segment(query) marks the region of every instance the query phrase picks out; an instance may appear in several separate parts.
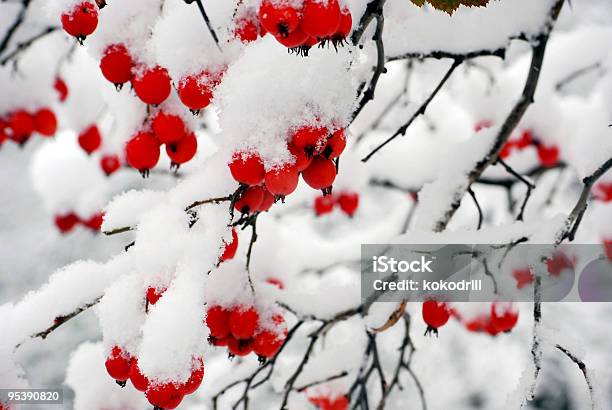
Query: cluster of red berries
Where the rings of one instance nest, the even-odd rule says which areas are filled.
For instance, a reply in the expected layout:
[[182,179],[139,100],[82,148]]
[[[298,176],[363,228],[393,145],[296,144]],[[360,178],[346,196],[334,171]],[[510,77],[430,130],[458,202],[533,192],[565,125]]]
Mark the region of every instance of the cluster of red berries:
[[[511,139],[503,146],[500,152],[500,158],[505,159],[509,157],[513,151],[521,151],[531,146],[535,147],[541,166],[546,167],[554,167],[560,162],[560,149],[555,145],[547,145],[535,136],[533,130],[528,129],[523,131],[518,139]],[[475,131],[477,132],[483,129],[493,127],[493,122],[485,120],[475,124]]]
[[275,314],[271,320],[271,326],[264,326],[260,318],[260,314],[255,307],[239,305],[228,307],[214,305],[207,310],[205,322],[210,331],[209,341],[212,345],[227,347],[230,357],[237,356],[246,356],[253,351],[261,361],[271,358],[275,355],[283,344],[287,334],[284,319],[281,314]]
[[37,133],[44,137],[50,137],[56,134],[57,128],[57,120],[53,111],[48,108],[41,108],[35,112],[31,113],[23,109],[16,110],[8,114],[4,117],[0,116],[0,147],[6,140],[10,140],[22,146],[29,140],[33,133]]
[[105,366],[109,375],[123,388],[129,379],[136,390],[144,392],[148,400],[152,405],[162,409],[173,409],[179,406],[185,395],[193,394],[202,383],[204,375],[204,363],[203,358],[193,358],[192,363],[191,374],[187,381],[181,383],[177,382],[170,382],[156,383],[151,381],[143,374],[138,366],[138,358],[132,356],[118,346],[114,346],[111,351],[105,362]]
[[75,212],[71,212],[64,214],[56,215],[54,221],[57,228],[63,235],[73,230],[76,226],[80,224],[96,233],[100,231],[103,222],[104,214],[101,212],[97,213],[86,219],[79,217]]
[[[115,85],[119,91],[124,83],[130,82],[138,98],[146,104],[158,105],[164,102],[170,95],[172,88],[172,81],[167,69],[160,66],[148,67],[135,61],[125,44],[115,43],[106,47],[100,62],[100,67],[103,75],[107,80]],[[179,81],[177,88],[179,98],[186,107],[195,113],[209,105],[212,98],[214,89],[220,82],[224,71],[214,72],[204,70],[199,73],[186,76]]]
[[77,39],[81,44],[85,39],[85,38],[93,33],[97,27],[98,23],[98,7],[91,1],[85,1],[76,5],[70,10],[62,14],[61,21],[63,29],[70,35],[77,38]]
[[164,143],[166,147],[166,152],[171,161],[172,167],[177,168],[181,165],[191,160],[195,155],[197,151],[197,139],[194,133],[188,129],[186,125],[180,116],[160,110],[150,123],[150,131],[140,131],[129,140],[125,147],[126,159],[129,165],[138,170],[144,175],[158,163],[160,156],[160,148]]
[[[298,185],[300,173],[307,184],[314,189],[321,189],[325,195],[331,194],[332,185],[336,176],[336,166],[332,160],[340,156],[346,146],[346,138],[343,129],[339,129],[331,133],[326,127],[320,127],[304,126],[293,132],[290,142],[287,147],[288,151],[292,154],[294,161],[266,171],[263,162],[257,153],[236,153],[229,165],[232,176],[237,182],[249,186],[243,193],[240,199],[247,195],[246,199],[239,204],[239,210],[245,209],[249,212],[255,212],[268,209],[272,204],[272,196],[281,198],[294,192]],[[263,190],[263,201],[259,205],[255,199],[259,198]],[[263,185],[262,189],[249,189]]]
[[513,308],[511,304],[504,304],[492,303],[491,306],[489,315],[480,315],[470,320],[465,322],[465,327],[468,331],[475,332],[485,332],[492,336],[495,336],[502,332],[507,333],[511,331],[517,324],[519,315],[518,311]]
[[347,397],[343,395],[341,396],[333,397],[327,396],[323,396],[309,397],[308,399],[310,403],[314,405],[320,410],[347,410],[349,407],[349,401]]
[[[89,155],[90,155],[99,149],[102,145],[103,138],[96,124],[94,124],[89,126],[79,133],[78,138],[78,142],[81,148]],[[109,176],[119,170],[121,166],[121,161],[118,155],[114,154],[105,154],[100,157],[100,166],[104,173]]]
[[316,198],[313,205],[316,216],[321,216],[332,212],[335,206],[338,206],[347,216],[352,217],[357,211],[359,204],[359,194],[354,192],[342,192],[337,195],[321,195]]
[[[549,258],[545,260],[548,274],[552,277],[559,277],[562,271],[568,269],[574,269],[576,264],[576,259],[570,259],[568,256],[561,252],[556,252]],[[535,278],[534,275],[529,267],[517,269],[512,270],[512,275],[516,281],[516,287],[520,290],[532,284]]]
[[53,87],[57,93],[58,95],[59,101],[63,103],[67,99],[69,92],[68,88],[64,80],[60,77],[56,77]]
[[[324,44],[329,41],[336,47],[345,41],[352,28],[352,16],[347,7],[342,8],[337,0],[304,0],[301,7],[296,7],[296,2],[288,0],[263,0],[258,13],[260,29],[259,34],[263,30],[272,34],[278,42],[286,47],[307,55],[309,49],[319,43]],[[253,37],[255,23],[252,21],[250,38]]]

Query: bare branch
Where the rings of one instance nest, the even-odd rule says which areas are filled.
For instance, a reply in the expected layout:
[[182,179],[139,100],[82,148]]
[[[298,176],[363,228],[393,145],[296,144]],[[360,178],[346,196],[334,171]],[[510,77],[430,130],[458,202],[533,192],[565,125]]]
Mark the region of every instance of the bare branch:
[[587,385],[589,391],[589,395],[591,400],[591,408],[594,410],[596,406],[594,395],[594,389],[591,380],[589,376],[587,367],[585,363],[574,354],[566,348],[560,345],[561,344],[556,344],[555,347],[562,352],[571,360],[578,366],[583,375]]
[[474,202],[478,212],[478,221],[477,230],[480,230],[482,226],[483,220],[483,213],[482,209],[474,192],[471,187],[469,189],[468,187],[468,192],[472,198]]

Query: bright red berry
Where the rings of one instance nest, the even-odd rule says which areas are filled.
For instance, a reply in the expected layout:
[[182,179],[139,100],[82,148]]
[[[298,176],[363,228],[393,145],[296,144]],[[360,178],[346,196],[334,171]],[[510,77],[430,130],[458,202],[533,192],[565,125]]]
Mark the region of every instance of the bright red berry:
[[208,106],[210,103],[213,97],[212,89],[215,83],[209,79],[209,73],[204,71],[196,75],[190,75],[180,80],[178,87],[178,95],[182,103],[192,111],[198,111]]
[[217,339],[225,339],[230,333],[230,329],[229,325],[230,321],[230,312],[222,307],[220,306],[213,306],[207,310],[206,319],[206,324],[210,331],[211,336]]
[[59,97],[60,102],[64,102],[67,99],[69,91],[67,86],[63,79],[59,77],[58,76],[55,80],[54,84],[54,88],[57,92]]
[[285,196],[294,192],[297,187],[299,180],[299,173],[295,164],[283,164],[285,165],[272,169],[265,174],[265,181],[266,189],[272,194],[278,196]]
[[108,154],[102,156],[100,160],[100,165],[104,173],[109,176],[115,172],[121,167],[121,163],[119,157],[113,154]]
[[333,162],[320,156],[316,156],[310,165],[302,174],[303,179],[308,185],[314,189],[321,189],[326,190],[332,186],[336,176],[336,168]]
[[25,110],[19,110],[10,114],[8,120],[9,138],[19,144],[24,144],[29,139],[35,128],[34,118]]
[[160,146],[158,141],[153,134],[146,132],[138,132],[126,145],[126,159],[129,165],[138,170],[144,173],[154,167],[158,162],[160,155]]
[[203,358],[199,358],[194,360],[194,362],[190,377],[184,385],[183,390],[186,395],[194,393],[198,389],[201,384],[203,380],[204,374],[204,363]]
[[104,215],[104,213],[100,212],[93,215],[88,219],[81,222],[85,225],[85,226],[95,232],[99,232],[103,223]]
[[67,233],[74,229],[76,225],[80,222],[79,217],[74,213],[70,212],[70,213],[62,215],[56,215],[54,221],[56,226],[61,233]]
[[147,377],[142,373],[138,366],[138,358],[133,358],[130,365],[129,376],[130,381],[136,390],[143,392],[145,392],[149,386],[149,381]]
[[248,214],[253,213],[258,211],[263,201],[264,197],[264,189],[259,186],[250,186],[244,191],[240,197],[236,202],[234,206],[236,210],[243,214]]
[[512,151],[515,147],[514,143],[511,141],[507,141],[504,145],[501,150],[499,156],[501,159],[505,159],[509,157],[511,155]]
[[242,42],[245,43],[256,41],[259,35],[259,28],[258,21],[247,17],[236,20],[234,31],[234,36]]
[[79,134],[78,138],[78,142],[82,149],[88,154],[90,154],[100,148],[102,142],[102,138],[98,128],[95,124],[87,128]]
[[317,127],[305,126],[295,131],[291,138],[291,142],[298,148],[303,150],[310,156],[316,153],[318,153],[325,143],[329,132],[325,127]]
[[301,27],[309,36],[317,38],[328,38],[334,35],[340,26],[341,20],[341,11],[338,0],[328,0],[326,3],[318,0],[304,0],[303,9],[302,11],[303,15]]
[[0,120],[0,147],[8,138],[8,136],[6,132],[7,125],[6,124],[1,118]]
[[337,42],[342,41],[348,37],[352,29],[352,16],[348,8],[346,8],[341,11],[341,17],[340,24],[338,28],[331,38]]
[[295,164],[299,172],[301,172],[307,168],[310,164],[312,160],[312,156],[308,156],[304,150],[297,147],[292,143],[288,143],[287,147],[289,151],[293,156],[295,160]]
[[275,196],[268,191],[268,190],[264,188],[264,190],[263,188],[264,194],[262,202],[256,211],[263,212],[267,211],[271,208],[275,201]]
[[224,249],[222,254],[220,258],[220,262],[222,262],[233,259],[236,253],[238,246],[239,242],[238,241],[238,237],[235,229],[232,229],[232,240],[229,244],[224,241]]
[[227,339],[227,344],[228,350],[231,355],[242,357],[246,356],[253,351],[253,339],[238,340],[230,335]]
[[277,334],[273,332],[268,330],[264,330],[256,335],[253,342],[253,349],[256,354],[261,357],[270,358],[274,356],[278,351],[282,345],[284,340]]
[[534,140],[533,133],[531,130],[525,130],[521,135],[521,136],[516,142],[516,146],[518,149],[522,149],[526,148],[532,144]]
[[276,40],[283,45],[288,48],[293,48],[301,46],[307,44],[305,43],[309,40],[309,36],[299,28],[297,28],[290,33],[284,36],[275,36]]
[[174,409],[180,404],[184,396],[182,387],[172,383],[163,383],[165,384],[151,385],[146,389],[146,396],[149,402],[153,405],[161,408],[165,410]]
[[136,94],[145,104],[157,105],[161,104],[170,95],[171,89],[171,79],[166,69],[159,66],[147,69],[141,72],[136,72],[131,81]]
[[511,303],[504,306],[500,306],[499,304],[493,303],[491,306],[491,319],[490,319],[492,327],[496,329],[499,332],[509,332],[517,323],[519,314],[518,310],[512,308]]
[[160,111],[154,118],[152,122],[152,128],[157,138],[161,143],[165,144],[179,141],[185,137],[187,130],[184,122],[179,116],[167,113],[163,111]]
[[238,182],[249,185],[258,185],[262,183],[266,175],[263,163],[258,154],[254,153],[235,153],[229,167],[233,178]]
[[131,360],[128,353],[123,351],[119,346],[114,346],[111,351],[105,362],[105,366],[109,375],[114,379],[118,381],[125,381],[129,378],[129,374],[131,365]]
[[343,129],[339,129],[330,137],[325,146],[321,151],[321,155],[329,159],[334,159],[340,156],[346,147],[347,143],[346,137]]
[[604,202],[612,202],[612,182],[601,182],[595,186],[594,190],[594,194],[597,199]]
[[105,49],[103,56],[100,62],[100,66],[103,76],[110,82],[118,86],[119,86],[131,80],[132,74],[133,61],[131,56],[124,44],[112,44]]
[[574,269],[574,264],[570,258],[562,252],[555,252],[551,258],[545,260],[545,265],[546,263],[548,273],[552,276],[560,276],[561,272],[567,269]]
[[197,151],[197,139],[194,133],[192,132],[176,142],[166,144],[166,152],[171,161],[173,165],[177,166],[185,163],[191,160],[195,155]]
[[76,37],[80,41],[81,41],[94,32],[98,23],[98,11],[93,2],[85,1],[73,7],[72,10],[66,13],[62,14],[61,19],[62,25],[65,31],[72,36]]
[[320,195],[315,199],[314,204],[314,209],[316,216],[324,215],[332,212],[334,208],[335,204],[334,198],[330,195]]
[[515,279],[517,283],[517,289],[521,289],[529,285],[534,282],[534,277],[532,273],[528,267],[524,269],[520,269],[512,271],[512,275]]
[[298,11],[288,2],[281,2],[268,0],[264,0],[259,10],[259,20],[264,29],[276,37],[285,37],[297,29],[300,23],[300,17]]
[[359,204],[359,193],[341,193],[338,198],[337,201],[341,209],[344,213],[350,217],[352,217],[355,213],[358,208]]
[[155,305],[160,298],[161,298],[163,294],[167,289],[166,287],[160,288],[152,287],[148,287],[146,292],[146,296],[147,302],[151,305]]
[[252,307],[248,308],[240,306],[231,311],[229,321],[229,326],[231,333],[236,339],[243,340],[251,339],[255,333],[259,323],[259,315],[256,309]]
[[54,112],[47,108],[42,108],[35,113],[34,118],[34,125],[35,131],[44,136],[52,136],[56,133],[57,127],[57,120]]
[[545,167],[552,167],[558,164],[559,160],[559,149],[556,145],[548,146],[541,144],[537,146],[537,151],[540,162],[541,165]]
[[434,301],[435,300],[428,300],[423,303],[422,308],[422,313],[423,319],[428,326],[427,332],[433,332],[437,333],[437,329],[445,325],[448,321],[450,317],[450,312],[446,304],[446,303]]

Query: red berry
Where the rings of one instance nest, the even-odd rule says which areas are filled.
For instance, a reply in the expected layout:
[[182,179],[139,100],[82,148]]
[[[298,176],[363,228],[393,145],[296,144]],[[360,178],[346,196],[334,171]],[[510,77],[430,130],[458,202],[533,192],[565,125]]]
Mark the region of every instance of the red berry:
[[332,212],[334,208],[335,204],[334,198],[330,195],[320,195],[315,199],[314,204],[314,209],[316,216],[324,215]]
[[326,189],[332,186],[336,176],[336,168],[333,162],[320,156],[316,156],[310,165],[302,174],[303,179],[308,185],[314,189]]
[[194,365],[192,369],[190,377],[185,384],[183,390],[186,395],[194,393],[198,389],[201,384],[203,380],[204,374],[204,362],[202,358],[197,358],[199,359],[194,360]]
[[71,11],[66,13],[62,14],[61,18],[62,26],[67,33],[75,37],[81,41],[94,32],[98,23],[98,11],[93,2],[85,1],[73,7]]
[[604,239],[603,241],[603,245],[606,256],[611,262],[612,260],[612,239]]
[[511,273],[517,282],[517,289],[521,289],[529,285],[534,282],[534,277],[532,273],[529,268],[515,270]]
[[110,155],[105,155],[101,157],[100,161],[100,165],[105,174],[109,176],[115,172],[121,167],[121,163],[119,157],[116,155],[112,155],[108,154]]
[[304,0],[303,7],[303,15],[301,27],[309,36],[317,38],[328,38],[335,34],[340,26],[341,20],[341,11],[338,0],[328,0],[326,3],[319,0]]
[[0,146],[8,139],[8,135],[6,134],[6,130],[7,126],[5,122],[1,119],[0,120]]
[[297,29],[300,22],[300,17],[297,10],[292,5],[287,2],[281,2],[269,0],[264,0],[259,10],[259,20],[264,29],[272,34],[276,37],[285,37]]
[[96,232],[100,232],[104,217],[104,213],[100,212],[95,214],[88,219],[81,222],[86,226],[86,227]]
[[500,158],[504,159],[510,156],[515,146],[513,142],[511,141],[507,142],[506,142],[502,148],[499,155]]
[[284,283],[279,279],[275,277],[271,277],[267,279],[266,278],[266,283],[276,286],[279,290],[283,290],[285,286],[284,287]]
[[328,130],[323,127],[316,127],[306,126],[295,131],[291,138],[292,143],[299,149],[303,150],[310,156],[314,153],[318,153],[323,146],[328,135]]
[[490,321],[493,328],[500,332],[507,332],[511,330],[517,323],[519,314],[517,310],[512,309],[512,305],[500,306],[494,302],[491,306],[491,317]]
[[562,271],[569,269],[574,269],[574,263],[562,252],[555,252],[551,258],[545,260],[545,264],[547,265],[547,269],[548,273],[552,276],[559,277]]
[[340,24],[338,28],[332,37],[334,40],[338,41],[343,40],[348,37],[352,29],[352,16],[348,8],[346,8],[341,11],[341,17]]
[[249,185],[258,185],[262,183],[266,175],[263,163],[257,153],[235,153],[229,167],[233,178],[238,182]]
[[146,132],[139,132],[126,144],[126,159],[129,165],[142,172],[149,170],[157,164],[160,156],[160,148],[159,143],[153,134]]
[[595,186],[594,190],[594,194],[597,199],[604,202],[612,202],[612,182],[601,182]]
[[90,154],[97,150],[101,146],[102,138],[98,128],[96,125],[91,125],[79,134],[78,139],[79,144],[84,151],[88,154]]
[[148,378],[144,375],[142,373],[138,366],[138,358],[133,358],[130,365],[129,378],[133,385],[136,390],[143,392],[145,392],[149,386],[149,382]]
[[80,221],[77,215],[71,212],[67,214],[61,215],[56,215],[54,220],[57,227],[61,233],[67,233],[74,229],[74,228]]
[[259,33],[259,29],[258,22],[250,18],[243,18],[237,20],[235,25],[234,34],[235,38],[239,39],[242,43],[248,43],[257,40]]
[[152,128],[158,140],[163,144],[165,144],[179,141],[185,137],[187,131],[183,120],[179,116],[165,113],[164,111],[160,111],[155,117],[152,122]]
[[146,296],[147,302],[151,305],[155,305],[160,298],[161,298],[163,294],[163,293],[168,289],[164,287],[162,288],[148,287],[146,292]]
[[185,77],[179,82],[178,89],[178,95],[182,103],[191,110],[196,111],[203,109],[209,105],[213,97],[212,90],[213,84],[208,77],[209,76],[208,72],[204,71],[197,75],[192,75]]
[[227,337],[227,344],[229,353],[235,356],[243,357],[249,355],[253,350],[253,339],[239,340],[231,336]]
[[34,125],[36,132],[44,136],[52,136],[56,133],[57,127],[57,120],[54,112],[47,108],[43,108],[38,110],[34,116]]
[[54,84],[54,88],[57,92],[58,93],[60,102],[64,102],[67,98],[69,92],[66,83],[59,77],[58,76],[55,80]]
[[159,66],[147,69],[140,73],[136,73],[131,82],[137,96],[146,104],[157,105],[161,104],[170,95],[171,89],[171,79],[166,69]]
[[296,166],[293,164],[287,164],[268,171],[265,175],[265,182],[266,188],[271,194],[279,196],[285,196],[294,192],[297,187],[299,180],[299,173]]
[[259,186],[251,186],[246,189],[242,194],[239,200],[235,203],[234,208],[243,214],[248,214],[253,213],[258,211],[263,201],[264,197],[264,189]]
[[359,205],[359,193],[342,193],[338,198],[338,203],[341,209],[344,213],[350,217],[354,215]]
[[211,336],[217,339],[225,339],[230,333],[230,329],[229,325],[230,319],[230,314],[227,310],[220,306],[214,306],[209,308],[206,315],[206,324],[210,331]]
[[478,122],[477,122],[474,127],[475,132],[479,132],[484,129],[490,128],[494,125],[492,121],[488,120],[482,120]]
[[176,142],[166,144],[166,151],[168,156],[171,160],[173,165],[180,165],[185,163],[191,160],[195,155],[197,151],[197,139],[194,133],[189,133],[182,139]]
[[105,49],[103,56],[100,62],[100,66],[103,76],[110,82],[118,86],[131,80],[132,74],[133,60],[124,44],[112,44]]
[[109,375],[114,379],[120,381],[126,381],[129,377],[130,370],[131,364],[131,360],[128,354],[122,350],[119,346],[114,346],[110,354],[106,359],[105,366]]
[[165,410],[177,408],[184,396],[183,389],[173,383],[163,383],[165,384],[150,385],[146,391],[146,396],[149,402],[153,405],[161,408]]
[[274,203],[275,202],[275,198],[267,189],[263,189],[264,192],[264,196],[262,202],[258,208],[257,211],[261,212],[265,212],[269,210]]
[[428,326],[428,330],[436,331],[439,328],[445,325],[448,321],[450,317],[450,312],[446,304],[442,302],[438,302],[433,300],[429,300],[424,302],[422,308],[422,313],[423,319]]
[[214,346],[217,347],[224,347],[228,345],[228,339],[232,337],[230,336],[229,336],[225,338],[221,338],[209,337],[209,343]]
[[236,339],[243,340],[251,339],[253,336],[258,326],[259,320],[259,314],[253,307],[247,308],[240,306],[231,311],[229,319],[229,326],[231,333]]
[[525,130],[521,135],[520,139],[516,141],[516,146],[518,149],[522,149],[526,148],[532,144],[534,139],[533,136],[533,132],[530,130]]
[[10,131],[9,138],[14,141],[20,144],[23,144],[29,139],[35,128],[34,118],[30,114],[24,110],[19,110],[10,114],[8,120],[8,127]]
[[233,259],[236,253],[238,246],[239,242],[238,241],[238,237],[236,232],[235,229],[232,229],[232,240],[229,244],[224,242],[224,248],[223,253],[220,258],[220,262],[222,262]]
[[283,339],[277,334],[271,331],[265,330],[256,335],[254,339],[253,345],[253,349],[257,355],[262,357],[269,358],[273,357],[279,350],[283,343]]
[[547,167],[552,167],[558,164],[559,160],[559,148],[553,145],[551,146],[547,146],[540,144],[537,148],[538,157],[542,166]]
[[297,28],[290,33],[285,36],[275,36],[276,40],[283,45],[288,48],[293,48],[301,46],[306,44],[310,37],[299,28]]
[[310,164],[312,160],[312,156],[308,156],[303,149],[296,147],[293,143],[289,143],[287,147],[289,151],[295,159],[295,164],[299,172],[301,172],[307,168]]
[[330,137],[325,146],[321,151],[321,155],[329,159],[334,159],[340,156],[346,147],[347,143],[346,137],[343,129],[339,129]]

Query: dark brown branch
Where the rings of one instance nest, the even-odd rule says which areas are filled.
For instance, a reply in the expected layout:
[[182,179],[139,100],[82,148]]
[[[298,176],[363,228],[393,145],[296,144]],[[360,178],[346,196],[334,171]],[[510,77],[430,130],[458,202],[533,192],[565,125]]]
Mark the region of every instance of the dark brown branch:
[[560,345],[561,344],[556,344],[555,347],[562,352],[571,360],[576,364],[582,373],[586,382],[589,391],[589,395],[591,400],[591,408],[595,410],[596,406],[594,395],[594,389],[591,380],[589,376],[587,367],[585,363],[574,354],[566,348]]
[[516,218],[517,221],[524,221],[524,212],[529,199],[530,199],[533,189],[535,189],[535,185],[517,172],[511,167],[503,160],[499,157],[498,161],[505,169],[509,173],[515,177],[526,186],[527,190],[525,197],[520,209],[519,213]]
[[423,115],[431,102],[443,87],[454,71],[464,60],[462,59],[455,59],[448,71],[434,90],[425,101],[406,123],[399,128],[394,134],[378,146],[362,159],[362,162],[366,162],[375,154],[389,143],[399,136],[403,136],[412,123],[421,115]]
[[187,207],[185,209],[186,212],[191,210],[196,207],[206,204],[214,203],[217,204],[228,201],[232,200],[232,196],[227,196],[223,197],[213,198],[205,200],[197,201],[193,203]]
[[308,389],[309,388],[322,384],[335,380],[345,377],[348,375],[348,371],[344,371],[340,373],[333,376],[328,377],[324,379],[309,383],[303,386],[293,389],[298,392],[302,392]]
[[550,12],[548,21],[542,33],[536,39],[536,43],[532,47],[532,57],[528,75],[521,96],[513,108],[501,127],[492,147],[484,158],[478,162],[468,176],[467,184],[459,189],[455,200],[444,214],[435,224],[434,231],[439,232],[444,230],[460,205],[461,198],[470,186],[481,177],[485,170],[497,160],[500,152],[514,130],[519,124],[528,108],[534,101],[534,97],[540,77],[541,71],[548,42],[551,32],[563,6],[565,0],[557,0]]
[[47,27],[39,33],[28,39],[24,41],[17,44],[14,50],[13,50],[2,58],[0,61],[0,66],[4,66],[18,55],[29,47],[34,43],[39,40],[56,31],[59,30],[59,27]]
[[9,26],[5,35],[0,43],[0,56],[7,49],[12,38],[24,20],[31,0],[22,0],[22,7],[17,16],[11,25]]
[[478,215],[478,221],[477,230],[480,230],[482,226],[483,220],[483,212],[478,200],[474,192],[471,187],[469,189],[468,187],[468,192],[472,198],[477,209]]
[[108,231],[103,231],[104,235],[109,236],[110,236],[127,232],[134,230],[136,229],[133,227],[127,226],[125,227],[118,228]]
[[556,83],[555,90],[558,92],[562,91],[564,87],[583,76],[588,74],[591,72],[602,68],[601,62],[595,63],[577,70],[571,73]]
[[454,60],[461,59],[466,60],[481,57],[493,56],[505,59],[506,49],[504,48],[500,48],[495,50],[478,50],[469,52],[462,54],[443,51],[435,51],[428,53],[408,53],[400,55],[388,57],[387,60],[388,62],[407,59],[415,59],[419,60],[430,59],[445,59],[449,58]]
[[202,0],[184,0],[187,4],[191,4],[195,1],[199,10],[210,33],[216,45],[220,52],[224,52],[223,51],[220,45],[219,39],[211,23],[208,15],[203,5]]
[[372,0],[367,4],[366,9],[351,37],[351,41],[354,46],[358,45],[365,31],[369,25],[375,17],[377,12],[382,9],[386,0]]

